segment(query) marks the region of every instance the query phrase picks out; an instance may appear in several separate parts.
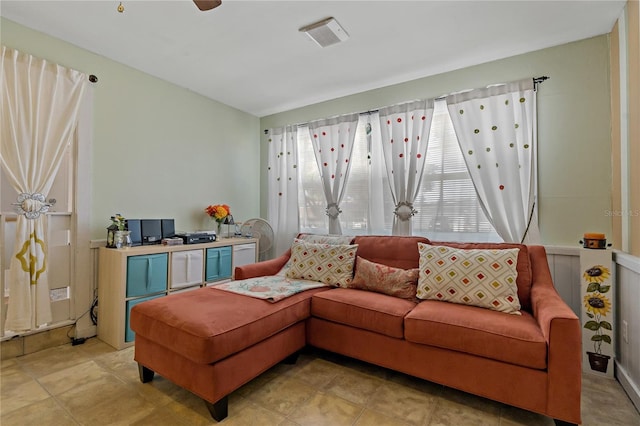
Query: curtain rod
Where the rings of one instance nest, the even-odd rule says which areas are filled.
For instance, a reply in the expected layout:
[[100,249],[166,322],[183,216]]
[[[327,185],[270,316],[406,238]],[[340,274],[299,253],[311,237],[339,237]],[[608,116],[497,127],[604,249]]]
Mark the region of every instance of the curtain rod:
[[[534,87],[534,91],[537,91],[538,85],[551,78],[543,75],[543,76],[533,78]],[[366,115],[374,113],[379,112],[379,108],[366,111],[358,113],[361,115]],[[434,98],[434,100],[441,100],[445,99],[448,95],[444,95]],[[304,123],[299,123],[291,126],[301,126],[308,125],[308,121]],[[268,129],[265,129],[263,134],[268,135]],[[97,77],[96,80],[97,82]]]
[[537,91],[538,85],[551,78],[547,76],[541,76],[539,77],[534,77],[533,79],[534,87],[534,91]]
[[98,77],[96,75],[91,74],[88,78],[91,83],[97,83],[98,81]]

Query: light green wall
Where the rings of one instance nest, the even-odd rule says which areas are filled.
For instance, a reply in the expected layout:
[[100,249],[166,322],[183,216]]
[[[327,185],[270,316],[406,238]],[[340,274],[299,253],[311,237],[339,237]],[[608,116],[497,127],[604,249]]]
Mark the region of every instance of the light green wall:
[[[459,70],[365,92],[265,117],[259,122],[262,129],[303,122],[339,114],[364,111],[413,99],[434,97],[457,91],[525,78],[546,75],[552,77],[542,84],[538,92],[539,166],[539,220],[544,245],[577,245],[584,232],[601,232],[611,235],[611,221],[604,212],[611,209],[611,143],[609,63],[609,38],[605,35]],[[266,144],[263,136],[261,159],[262,169],[261,203],[262,213],[266,212]]]
[[2,44],[99,76],[99,84],[93,85],[94,97],[91,227],[93,238],[103,238],[109,215],[119,212],[129,217],[174,217],[178,229],[192,230],[204,227],[208,223],[202,209],[209,203],[228,203],[239,220],[266,214],[266,149],[258,149],[263,129],[345,113],[363,111],[412,99],[432,97],[455,91],[534,76],[549,75],[551,79],[542,84],[538,93],[539,129],[539,191],[540,225],[544,244],[575,245],[585,231],[611,233],[611,222],[604,212],[611,209],[611,170],[609,53],[608,36],[602,36],[341,98],[270,116],[260,119],[69,44],[26,28],[2,18],[0,32]]
[[131,218],[175,218],[177,230],[191,231],[211,225],[203,209],[209,204],[227,203],[238,220],[259,216],[260,131],[258,118],[62,41],[32,30],[2,18],[0,30],[2,44],[99,77],[99,82],[92,86],[94,103],[91,172],[92,181],[91,234],[94,239],[105,238],[110,216],[117,212]]

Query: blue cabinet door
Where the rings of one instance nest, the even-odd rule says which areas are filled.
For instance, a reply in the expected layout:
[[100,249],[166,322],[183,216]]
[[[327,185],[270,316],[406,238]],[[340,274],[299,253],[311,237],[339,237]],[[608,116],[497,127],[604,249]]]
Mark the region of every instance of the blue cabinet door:
[[154,299],[165,295],[161,294],[157,295],[146,297],[130,300],[126,302],[126,313],[125,336],[125,342],[129,342],[134,341],[135,337],[135,333],[131,330],[130,325],[130,314],[132,307],[142,302]]
[[214,281],[232,277],[232,250],[231,246],[224,246],[226,247],[211,248],[207,249],[206,268],[206,281]]
[[127,258],[127,276],[126,297],[136,297],[167,290],[168,260],[168,253],[160,253],[162,254],[131,256]]

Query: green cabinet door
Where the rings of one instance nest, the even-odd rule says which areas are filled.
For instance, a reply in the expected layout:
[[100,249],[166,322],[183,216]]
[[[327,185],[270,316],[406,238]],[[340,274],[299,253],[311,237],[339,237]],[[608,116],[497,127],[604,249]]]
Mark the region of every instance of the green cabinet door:
[[131,330],[130,325],[130,314],[132,307],[140,303],[160,297],[164,296],[163,294],[151,296],[130,300],[126,302],[126,312],[125,335],[125,342],[129,342],[134,341],[135,337],[135,333]]
[[206,264],[206,281],[216,281],[232,277],[232,246],[224,246],[226,247],[210,248],[207,249]]
[[142,296],[167,290],[168,260],[168,253],[161,253],[160,254],[133,256],[127,258],[127,276],[126,297],[131,297]]

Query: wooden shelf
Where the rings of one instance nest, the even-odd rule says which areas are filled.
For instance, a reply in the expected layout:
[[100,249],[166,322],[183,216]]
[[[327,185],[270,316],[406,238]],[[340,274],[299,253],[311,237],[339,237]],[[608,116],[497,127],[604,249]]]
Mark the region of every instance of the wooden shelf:
[[[119,350],[133,345],[134,341],[126,341],[126,332],[128,327],[127,316],[127,303],[151,296],[163,296],[171,293],[190,290],[197,288],[224,282],[230,280],[234,267],[239,265],[234,258],[233,246],[241,246],[246,249],[246,244],[255,244],[253,262],[258,260],[258,240],[254,238],[225,238],[210,243],[169,246],[161,245],[150,245],[116,249],[100,247],[99,252],[98,301],[98,338]],[[166,283],[160,291],[152,291],[145,294],[133,297],[127,297],[127,278],[128,258],[135,256],[143,256],[167,253]],[[172,275],[173,253],[200,251],[202,261],[201,282],[178,287],[172,289]],[[206,281],[207,271],[207,250],[222,247],[231,247],[231,274],[217,278],[212,281]],[[243,263],[247,262],[246,250],[241,258]]]

